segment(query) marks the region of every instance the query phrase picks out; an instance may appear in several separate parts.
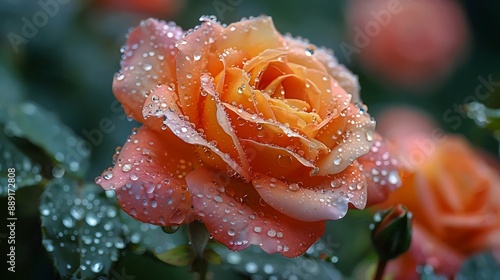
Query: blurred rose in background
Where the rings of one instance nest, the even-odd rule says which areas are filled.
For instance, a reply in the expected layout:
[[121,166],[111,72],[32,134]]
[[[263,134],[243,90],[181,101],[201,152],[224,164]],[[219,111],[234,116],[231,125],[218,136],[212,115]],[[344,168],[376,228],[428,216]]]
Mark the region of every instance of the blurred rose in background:
[[358,59],[360,65],[376,79],[380,78],[387,83],[407,88],[424,88],[446,77],[452,71],[464,54],[467,48],[469,34],[466,20],[460,5],[454,0],[421,0],[417,1],[403,0],[385,0],[363,1],[357,0],[349,2],[347,13],[347,27],[350,34],[352,45],[344,45],[344,52]]
[[454,275],[467,257],[484,250],[500,248],[500,178],[498,165],[493,166],[483,158],[482,154],[461,136],[445,134],[431,122],[430,118],[413,109],[401,107],[387,110],[379,119],[379,131],[395,144],[401,157],[400,161],[407,166],[409,172],[404,176],[402,187],[389,195],[389,199],[385,202],[385,206],[400,203],[406,205],[413,214],[413,237],[410,250],[391,264],[391,269],[398,279],[407,279],[411,275],[417,280],[416,266],[431,265],[436,273],[448,276]]

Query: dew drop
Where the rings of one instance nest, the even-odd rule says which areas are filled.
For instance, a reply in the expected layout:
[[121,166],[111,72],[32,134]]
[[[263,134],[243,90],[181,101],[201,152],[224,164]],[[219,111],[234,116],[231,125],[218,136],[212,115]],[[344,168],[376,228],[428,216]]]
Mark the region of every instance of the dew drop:
[[97,263],[92,264],[90,268],[91,268],[91,271],[95,273],[99,273],[103,269],[104,265],[100,262],[95,262]]
[[339,157],[336,157],[333,161],[333,162],[335,165],[339,165],[341,163],[342,159],[342,158],[338,156]]
[[388,175],[388,179],[389,183],[395,185],[399,184],[400,180],[399,175],[397,171],[393,170],[394,171],[390,171]]
[[223,200],[221,196],[217,194],[218,195],[214,195],[214,201],[219,202],[219,203],[223,202]]
[[254,262],[250,262],[245,265],[245,269],[247,272],[252,274],[257,272],[258,271],[258,267],[257,264],[253,263]]
[[113,174],[111,170],[109,170],[105,171],[102,175],[102,176],[105,180],[109,180],[113,178]]
[[274,267],[270,264],[265,264],[263,268],[263,269],[266,274],[270,274],[274,273]]
[[241,255],[238,253],[234,252],[230,252],[227,256],[227,261],[231,264],[236,265],[240,263],[242,259]]
[[373,139],[373,131],[369,130],[366,131],[366,136],[367,140],[371,142]]
[[50,214],[50,210],[47,206],[43,205],[41,206],[40,207],[40,211],[41,215],[46,216],[48,216]]
[[128,172],[132,169],[132,165],[129,163],[125,164],[124,164],[122,168],[123,173],[124,172]]
[[278,164],[283,167],[289,167],[292,162],[292,157],[288,155],[279,155],[278,158]]
[[82,207],[78,206],[74,206],[70,209],[70,213],[73,218],[79,221],[80,220],[82,220],[85,213],[84,209]]
[[289,190],[294,191],[295,191],[299,190],[300,186],[299,188],[299,184],[295,183],[291,183],[289,186]]
[[201,59],[201,53],[198,51],[194,51],[193,55],[194,61],[197,61]]
[[67,216],[62,219],[62,221],[63,225],[68,228],[72,228],[74,227],[76,223],[70,216]]
[[131,173],[130,176],[130,180],[134,181],[138,180],[139,177],[138,176],[136,173]]
[[43,242],[42,243],[47,251],[47,252],[51,252],[55,250],[54,249],[53,242],[51,240],[45,239],[41,241]]
[[95,226],[100,223],[100,218],[97,217],[94,212],[90,212],[86,215],[85,219],[86,223],[91,226]]

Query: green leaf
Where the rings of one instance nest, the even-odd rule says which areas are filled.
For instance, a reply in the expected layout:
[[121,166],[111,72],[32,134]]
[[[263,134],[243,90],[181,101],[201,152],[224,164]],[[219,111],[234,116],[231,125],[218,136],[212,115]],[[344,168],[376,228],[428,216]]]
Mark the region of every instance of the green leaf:
[[210,248],[206,248],[204,251],[204,255],[203,257],[207,262],[211,264],[220,265],[222,262],[222,257],[216,252],[212,249]]
[[[37,184],[43,179],[40,173],[41,168],[39,164],[35,163],[12,143],[9,138],[4,134],[1,125],[0,128],[0,172],[3,176],[0,176],[0,196],[6,196],[9,189],[16,191],[20,188]],[[12,178],[9,183],[9,180],[8,174],[12,174]],[[8,188],[10,182],[14,182],[14,186],[12,185]]]
[[124,212],[120,210],[120,217],[125,236],[127,237],[126,242],[131,245],[132,249],[137,253],[141,254],[146,251],[152,253],[160,254],[166,251],[174,248],[180,245],[187,244],[188,241],[186,235],[180,230],[172,234],[168,234],[163,231],[161,227],[147,223],[143,223],[134,219]]
[[100,276],[108,275],[114,263],[119,259],[120,253],[125,246],[125,243],[121,236],[122,231],[118,211],[111,201],[98,186],[92,184],[82,185],[76,181],[62,178],[55,179],[48,184],[41,198],[40,207],[42,231],[43,238],[42,242],[52,259],[57,270],[62,278],[87,279],[94,279]]
[[178,246],[165,252],[159,254],[155,254],[157,258],[166,263],[177,266],[185,266],[190,264],[194,261],[195,257],[195,255],[193,251],[190,246],[186,244],[187,245],[184,245]]
[[222,264],[227,266],[232,270],[241,274],[250,276],[257,279],[263,278],[266,279],[289,279],[310,279],[319,280],[342,279],[341,273],[329,262],[310,257],[306,255],[296,258],[286,258],[280,255],[276,254],[271,255],[266,253],[256,246],[251,246],[247,249],[235,252],[228,249],[224,246],[220,245],[213,248],[222,258]]
[[471,257],[463,263],[460,270],[456,275],[456,279],[459,280],[472,279],[479,280],[496,279],[500,279],[500,262],[494,258],[494,257],[490,251],[477,254]]
[[5,127],[5,132],[10,136],[15,136],[28,139],[29,141],[45,150],[49,155],[66,167],[66,169],[82,177],[89,166],[89,161],[90,151],[87,143],[78,137],[70,128],[66,126],[53,114],[34,103],[30,102],[22,102],[17,104],[12,104],[5,108],[0,114],[0,122],[4,123]]

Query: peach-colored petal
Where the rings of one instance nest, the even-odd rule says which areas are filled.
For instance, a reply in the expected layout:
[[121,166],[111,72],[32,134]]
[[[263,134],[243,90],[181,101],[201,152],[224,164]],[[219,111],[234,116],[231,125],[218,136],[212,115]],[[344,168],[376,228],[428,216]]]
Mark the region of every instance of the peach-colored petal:
[[[219,98],[219,94],[216,92],[213,80],[208,74],[203,74],[201,78],[202,89],[208,96],[205,101],[205,107],[212,105],[211,109],[205,108],[204,112],[206,117],[206,122],[204,126],[206,136],[208,141],[217,141],[222,151],[230,154],[232,158],[238,161],[243,170],[248,170],[249,166],[246,154],[242,147],[229,118],[227,114],[224,106]],[[249,180],[248,176],[243,179]]]
[[179,52],[176,57],[177,77],[177,90],[181,107],[182,113],[189,118],[191,122],[197,125],[199,121],[199,109],[198,105],[200,97],[200,92],[201,88],[200,81],[201,76],[207,67],[208,62],[208,57],[212,50],[212,45],[219,35],[222,30],[222,26],[214,21],[206,20],[197,28],[188,32],[184,38],[176,43]]
[[374,144],[368,153],[358,158],[358,162],[362,165],[365,176],[368,181],[368,201],[367,205],[369,206],[377,204],[385,200],[389,194],[401,186],[400,168],[397,160],[388,146],[389,143],[384,142],[381,136],[375,133],[373,137]]
[[283,46],[281,35],[275,29],[272,19],[266,16],[262,16],[234,23],[233,23],[228,26],[221,32],[220,37],[215,43],[217,51],[220,53],[227,49],[234,49],[241,50],[248,54],[248,57],[254,57],[267,49],[271,49],[278,48]]
[[129,33],[127,42],[123,49],[123,59],[121,62],[121,70],[115,77],[113,83],[113,91],[116,97],[124,107],[126,113],[138,121],[143,122],[142,111],[142,105],[148,94],[155,88],[157,84],[167,84],[176,81],[175,64],[175,57],[177,50],[174,46],[176,41],[180,39],[184,33],[182,29],[173,23],[168,23],[153,19],[149,19],[143,22]]
[[311,161],[316,159],[318,155],[323,153],[328,149],[325,145],[319,141],[312,139],[293,130],[284,124],[274,121],[264,119],[255,114],[251,114],[243,110],[229,104],[224,103],[224,106],[228,109],[228,112],[233,120],[233,124],[235,124],[235,128],[240,138],[256,141],[263,144],[272,144],[276,146],[285,147]]
[[333,51],[325,48],[317,47],[306,40],[293,38],[285,35],[285,41],[288,46],[289,53],[288,54],[289,63],[295,63],[303,65],[310,69],[315,69],[328,74],[338,81],[341,87],[347,92],[353,96],[353,102],[360,102],[359,91],[360,93],[360,87],[357,76],[350,71],[343,65],[339,64],[333,53]]
[[[264,144],[256,141],[245,139],[240,140],[245,146],[246,151],[249,153],[253,169],[253,171],[270,173],[277,177],[283,176],[290,179],[296,175],[298,171],[307,168],[308,174],[312,175],[316,174],[318,168],[311,162],[302,156],[286,148],[270,144]],[[266,163],[266,165],[262,165],[262,161]]]
[[194,217],[191,207],[190,197],[184,177],[188,173],[199,165],[194,149],[181,141],[168,132],[157,132],[146,127],[142,127],[131,135],[122,149],[113,168],[104,172],[97,181],[104,189],[113,189],[122,209],[131,216],[143,222],[164,226],[184,224],[192,221]]
[[262,174],[256,175],[252,182],[254,186],[266,203],[277,210],[295,219],[303,221],[312,222],[324,220],[338,220],[345,216],[348,210],[348,203],[350,202],[358,208],[363,209],[366,203],[366,197],[365,188],[366,182],[363,174],[358,165],[350,165],[343,173],[325,178],[320,185],[304,187],[302,182],[284,182]]
[[164,129],[168,129],[174,133],[179,138],[187,144],[203,146],[209,149],[213,153],[225,161],[228,166],[244,178],[249,178],[248,170],[245,169],[237,162],[226,153],[222,151],[215,142],[209,142],[204,135],[195,129],[193,124],[187,120],[187,118],[180,113],[180,109],[178,106],[179,101],[176,100],[171,88],[167,86],[163,85],[158,87],[151,94],[145,102],[143,114],[147,117],[163,118]]
[[337,174],[343,170],[357,158],[369,152],[369,151],[373,144],[373,135],[375,127],[375,122],[371,120],[370,116],[366,113],[364,109],[353,104],[352,104],[345,110],[347,111],[340,114],[346,114],[347,122],[346,126],[338,145],[332,148],[332,150],[329,154],[318,161],[319,172],[318,175],[322,176],[332,174]]
[[200,168],[186,176],[195,211],[207,227],[214,239],[222,243],[232,250],[241,250],[246,248],[251,244],[259,246],[268,253],[279,253],[286,257],[295,257],[302,254],[315,242],[319,239],[324,232],[325,226],[325,221],[309,223],[293,219],[273,209],[262,201],[252,185],[233,180],[222,173],[212,172],[205,168]]

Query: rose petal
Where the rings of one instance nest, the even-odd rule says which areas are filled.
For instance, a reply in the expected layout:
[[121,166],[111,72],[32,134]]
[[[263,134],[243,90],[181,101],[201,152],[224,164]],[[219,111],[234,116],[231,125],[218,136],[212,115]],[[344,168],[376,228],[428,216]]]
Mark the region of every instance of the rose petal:
[[368,181],[368,206],[377,204],[385,200],[391,191],[392,192],[401,186],[401,180],[399,168],[400,168],[399,164],[389,147],[389,143],[384,142],[381,136],[375,133],[373,137],[374,144],[368,153],[358,158],[358,162],[362,165],[365,176]]
[[236,159],[244,170],[249,170],[249,164],[245,153],[234,130],[225,108],[219,98],[219,94],[215,90],[215,86],[211,77],[207,74],[203,74],[201,78],[202,90],[208,94],[209,98],[205,98],[205,107],[202,122],[208,141],[217,141],[221,150],[230,154],[231,158]]
[[224,90],[221,93],[220,99],[226,103],[235,104],[239,107],[244,108],[254,114],[261,114],[263,118],[269,119],[273,119],[275,118],[272,110],[269,105],[269,97],[265,97],[259,90],[254,90],[249,83],[249,79],[245,73],[240,69],[232,67],[226,69],[224,75],[218,83],[223,83]]
[[162,226],[177,225],[190,222],[195,218],[191,209],[190,195],[183,177],[199,164],[194,149],[184,143],[168,132],[158,132],[142,126],[138,131],[133,133],[122,149],[114,167],[110,170],[105,171],[97,181],[105,190],[114,189],[122,209],[137,220]]
[[244,20],[229,25],[221,32],[220,37],[215,44],[218,52],[221,53],[225,50],[231,48],[244,51],[248,54],[248,57],[255,57],[260,53],[267,49],[273,49],[283,47],[282,37],[275,28],[271,17],[265,16],[261,16],[252,19]]
[[[252,171],[260,172],[264,173],[268,172],[277,177],[285,177],[291,179],[295,177],[314,175],[318,169],[314,164],[298,154],[288,149],[270,144],[263,144],[252,140],[242,139],[241,141],[244,145],[252,165]],[[261,164],[265,161],[265,165]]]
[[364,111],[366,110],[351,103],[345,113],[341,113],[341,115],[346,114],[345,118],[347,119],[346,127],[343,131],[341,139],[336,147],[332,147],[331,153],[319,160],[317,163],[320,169],[318,175],[322,176],[330,174],[335,174],[340,172],[346,168],[350,164],[359,157],[367,153],[373,145],[373,135],[375,127],[375,122],[371,120],[369,115]]
[[136,120],[141,122],[144,120],[142,116],[141,107],[150,91],[154,89],[157,84],[167,84],[176,81],[174,56],[178,53],[174,46],[175,42],[181,38],[184,33],[182,29],[173,23],[169,23],[152,19],[148,19],[135,28],[129,33],[127,42],[124,46],[120,72],[115,77],[113,83],[113,91],[116,97],[124,107],[126,113]]
[[304,187],[302,182],[284,182],[265,175],[259,174],[252,182],[258,192],[266,203],[277,210],[289,216],[298,220],[310,222],[326,220],[338,220],[345,216],[348,210],[348,203],[350,202],[356,207],[360,209],[364,209],[366,202],[366,193],[364,188],[366,184],[365,178],[359,165],[353,164],[340,174],[322,178],[321,183],[308,187]]
[[241,109],[226,103],[223,104],[229,110],[227,111],[235,128],[237,135],[242,139],[255,141],[264,144],[269,144],[273,146],[285,147],[289,150],[300,155],[311,162],[316,160],[319,155],[326,154],[328,148],[322,143],[314,139],[311,139],[306,136],[294,131],[285,125],[271,120],[266,120],[260,117],[256,114],[251,114]]
[[183,115],[188,116],[191,122],[197,125],[199,121],[199,110],[198,105],[200,97],[200,81],[201,75],[207,67],[209,61],[208,58],[211,51],[211,46],[218,37],[223,28],[220,24],[210,20],[206,20],[197,28],[187,33],[185,37],[176,44],[179,52],[176,58],[177,76],[177,89]]
[[339,82],[340,86],[347,92],[353,96],[353,102],[360,102],[359,91],[360,91],[360,87],[357,76],[350,71],[343,65],[339,64],[334,55],[332,50],[327,49],[320,47],[319,48],[305,40],[293,38],[289,36],[284,36],[285,42],[288,46],[289,50],[288,58],[289,62],[303,65],[310,69],[316,69],[322,72],[326,72]]
[[325,222],[318,222],[310,223],[298,221],[283,214],[264,204],[251,184],[245,184],[238,180],[232,180],[223,173],[212,172],[205,168],[199,168],[187,176],[187,180],[194,208],[199,217],[205,224],[215,240],[222,243],[232,250],[242,250],[253,244],[259,246],[268,253],[280,253],[286,257],[295,257],[302,254],[324,234]]
[[224,162],[232,169],[244,178],[249,178],[249,174],[248,171],[226,153],[222,151],[215,142],[208,142],[205,136],[195,129],[193,124],[187,120],[188,118],[180,113],[179,102],[172,89],[165,85],[161,85],[154,90],[145,102],[143,113],[145,117],[163,117],[164,129],[168,129],[174,133],[174,135],[186,143],[195,146],[199,146],[206,147],[210,153],[213,153],[215,157],[220,158],[219,162]]

